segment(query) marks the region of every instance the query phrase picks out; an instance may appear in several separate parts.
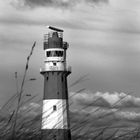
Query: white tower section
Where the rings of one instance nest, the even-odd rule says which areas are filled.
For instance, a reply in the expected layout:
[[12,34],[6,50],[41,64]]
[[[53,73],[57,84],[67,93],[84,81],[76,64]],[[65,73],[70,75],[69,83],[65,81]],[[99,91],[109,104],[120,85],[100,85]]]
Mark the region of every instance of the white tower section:
[[[44,50],[45,52],[45,61],[44,59],[45,67],[45,71],[64,71],[66,68],[66,51],[65,47],[63,48],[57,47],[59,48],[55,47],[57,48],[48,48]],[[53,32],[50,32],[46,37],[47,41],[48,39],[48,38],[53,36]],[[58,37],[62,37],[63,35],[64,34],[60,33],[59,32]],[[68,44],[66,44],[67,46],[68,48]],[[63,45],[65,45],[64,43]]]

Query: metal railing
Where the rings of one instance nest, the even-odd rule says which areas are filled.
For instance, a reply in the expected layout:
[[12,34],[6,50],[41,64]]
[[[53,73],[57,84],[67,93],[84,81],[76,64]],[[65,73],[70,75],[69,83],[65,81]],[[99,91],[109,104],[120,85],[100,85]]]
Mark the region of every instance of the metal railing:
[[65,71],[72,72],[72,68],[73,67],[69,66],[63,70],[56,69],[52,69],[40,68],[40,72],[51,71]]
[[[49,32],[48,34],[44,34],[44,42],[47,42],[49,37],[50,38],[51,38],[53,34],[53,32]],[[58,33],[58,37],[61,38],[63,38],[63,33],[61,32],[56,32]]]

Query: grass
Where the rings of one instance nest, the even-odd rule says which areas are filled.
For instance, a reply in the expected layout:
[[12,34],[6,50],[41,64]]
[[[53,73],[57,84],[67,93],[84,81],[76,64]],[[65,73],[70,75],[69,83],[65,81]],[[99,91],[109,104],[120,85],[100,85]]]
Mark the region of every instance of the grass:
[[[13,134],[13,129],[15,126],[15,136],[14,140],[41,140],[41,118],[42,114],[41,112],[42,108],[41,105],[36,108],[31,107],[31,103],[41,104],[42,100],[43,99],[38,99],[38,101],[33,100],[38,97],[37,96],[37,95],[29,97],[30,98],[26,101],[22,100],[23,94],[22,96],[24,84],[26,78],[29,65],[30,57],[32,56],[34,47],[35,47],[35,42],[32,47],[31,51],[27,59],[25,70],[21,87],[19,93],[15,93],[3,106],[0,111],[0,140],[13,140],[12,136]],[[83,115],[77,112],[76,113],[70,111],[71,128],[72,138],[74,140],[139,140],[140,138],[140,128],[137,127],[127,131],[123,133],[119,133],[121,132],[123,127],[113,126],[112,122],[106,126],[99,126],[97,127],[90,121],[95,122],[100,121],[113,114],[113,112],[105,113],[99,117],[96,118],[92,117],[90,113]],[[79,78],[74,82],[71,84],[69,88],[70,88],[77,85],[86,80],[87,76],[88,75],[84,75]],[[76,91],[75,94],[69,96],[70,100],[75,96],[80,93],[87,89],[83,88]],[[83,111],[90,106],[90,104],[83,106],[83,108],[79,110],[82,112]],[[94,114],[102,109],[99,107],[91,114]],[[15,108],[15,101],[17,101],[18,99],[18,108]],[[113,108],[116,106],[118,102],[121,102],[122,99],[115,103],[112,107]],[[97,100],[93,102],[96,102],[100,99],[97,99]],[[109,134],[108,131],[112,131]],[[33,113],[33,109],[35,109],[34,111]]]
[[[87,120],[85,120],[85,116],[81,117],[80,119],[76,119],[77,114],[72,113],[74,112],[70,112],[71,125],[72,139],[75,140],[102,140],[137,140],[140,138],[139,135],[140,133],[139,128],[135,128],[122,134],[116,134],[122,129],[119,127],[114,127],[116,126],[112,126],[111,122],[109,125],[105,126],[98,127],[96,128],[93,124],[89,125],[91,121],[87,118],[91,118],[90,114],[86,114]],[[24,103],[24,101],[22,101],[22,105],[19,110],[17,117],[16,134],[15,132],[16,137],[15,140],[41,140],[41,118],[42,114],[41,113],[41,109],[42,107],[40,106],[35,110],[36,114],[31,114],[33,108],[30,106],[32,102],[39,104],[42,100],[43,99],[38,99],[38,101],[34,102],[34,97],[30,97],[30,99]],[[15,115],[13,115],[14,113],[9,114],[10,106],[14,103],[17,98],[11,98],[11,101],[4,106],[1,111],[3,115],[4,116],[0,115],[0,139],[5,140],[11,140],[13,124],[15,119]],[[99,119],[103,119],[107,116],[111,114],[112,113],[106,113],[101,116],[93,120],[94,121],[99,121]],[[107,134],[106,133],[107,131],[115,129],[111,133]],[[88,106],[88,105],[81,108],[84,110],[89,107]],[[93,114],[101,109],[102,108],[98,108]],[[26,106],[26,109],[22,109],[23,106]],[[71,98],[77,94],[73,94],[75,95],[70,96],[70,98]],[[84,90],[80,90],[78,91],[82,91]],[[8,108],[8,110],[6,109],[4,108]]]

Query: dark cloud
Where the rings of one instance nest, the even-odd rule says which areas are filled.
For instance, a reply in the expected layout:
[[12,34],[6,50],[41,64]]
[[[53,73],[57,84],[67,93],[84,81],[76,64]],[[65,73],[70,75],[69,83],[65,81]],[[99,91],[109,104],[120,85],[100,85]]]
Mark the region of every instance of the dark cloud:
[[45,6],[55,6],[62,7],[66,7],[70,5],[70,2],[69,1],[65,2],[61,0],[59,1],[55,0],[57,1],[51,0],[24,0],[24,4],[31,7]]
[[40,6],[43,7],[70,7],[78,4],[84,1],[86,4],[87,3],[94,4],[103,3],[107,3],[110,1],[106,0],[83,0],[83,1],[77,0],[22,0],[24,1],[18,0],[16,3],[12,2],[12,4],[23,7],[26,7],[27,6],[31,8],[40,7]]
[[108,0],[88,0],[88,2],[95,3],[108,3],[110,1]]
[[17,3],[13,2],[12,1],[12,5],[16,6],[17,8],[21,7],[19,8],[24,7],[28,7],[32,8],[41,7],[66,7],[71,6],[69,5],[76,3],[72,0],[19,0],[17,1],[15,2]]

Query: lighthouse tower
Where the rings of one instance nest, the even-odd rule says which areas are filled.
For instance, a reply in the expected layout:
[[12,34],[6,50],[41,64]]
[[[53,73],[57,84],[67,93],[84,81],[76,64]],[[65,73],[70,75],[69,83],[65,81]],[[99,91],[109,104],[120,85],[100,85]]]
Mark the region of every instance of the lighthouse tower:
[[49,26],[50,32],[44,36],[44,46],[45,58],[44,62],[45,64],[45,68],[41,70],[41,73],[44,77],[44,90],[42,119],[42,140],[71,140],[70,124],[69,115],[68,93],[67,82],[67,77],[71,72],[71,68],[67,67],[66,60],[66,51],[68,47],[68,43],[67,42],[63,42],[63,30],[53,27]]

